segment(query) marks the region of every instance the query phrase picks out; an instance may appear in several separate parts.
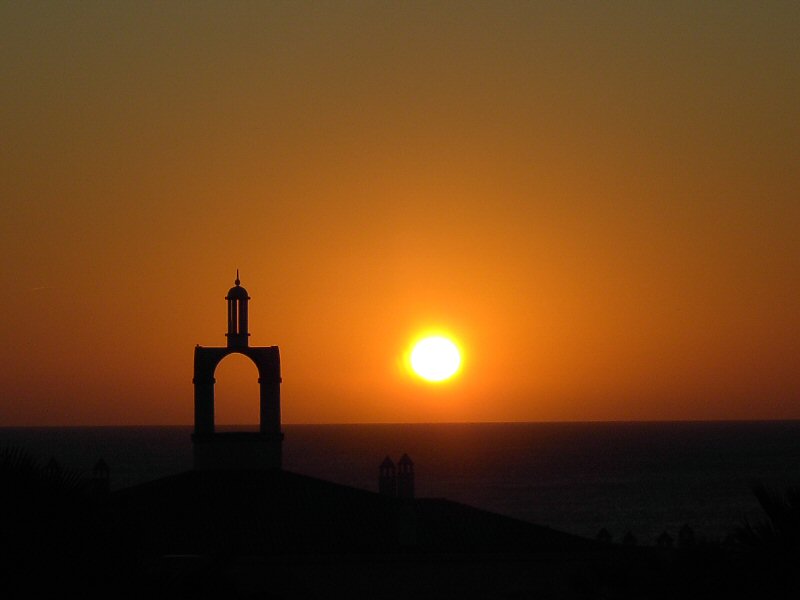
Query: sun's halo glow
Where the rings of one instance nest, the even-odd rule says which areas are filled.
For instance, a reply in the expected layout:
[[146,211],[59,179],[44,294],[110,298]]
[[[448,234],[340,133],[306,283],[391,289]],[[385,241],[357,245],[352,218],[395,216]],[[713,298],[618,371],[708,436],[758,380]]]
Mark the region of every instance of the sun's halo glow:
[[448,379],[457,373],[461,365],[461,357],[457,346],[448,338],[440,336],[431,336],[423,339],[415,344],[410,356],[410,362],[412,370],[423,379],[432,382],[440,382]]

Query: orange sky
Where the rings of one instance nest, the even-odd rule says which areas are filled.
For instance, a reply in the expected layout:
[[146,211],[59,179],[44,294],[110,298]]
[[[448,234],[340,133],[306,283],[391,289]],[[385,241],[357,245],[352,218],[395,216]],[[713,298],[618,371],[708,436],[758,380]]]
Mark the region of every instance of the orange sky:
[[[194,345],[225,345],[225,294],[239,267],[251,300],[251,344],[282,347],[284,423],[468,421],[800,418],[800,3],[667,2],[663,3],[285,3],[3,3],[0,7],[0,240],[3,293],[0,299],[0,425],[189,424],[192,418],[192,354]],[[452,385],[429,386],[409,377],[397,364],[420,329],[451,330],[465,351],[463,371]],[[257,417],[255,368],[234,356],[217,371],[218,422],[254,422]]]

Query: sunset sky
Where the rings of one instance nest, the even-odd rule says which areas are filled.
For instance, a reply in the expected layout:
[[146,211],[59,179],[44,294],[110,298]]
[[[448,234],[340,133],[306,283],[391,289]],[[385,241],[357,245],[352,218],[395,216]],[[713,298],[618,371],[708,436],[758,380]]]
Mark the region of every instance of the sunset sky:
[[[226,295],[238,269],[250,296],[250,344],[281,346],[285,423],[800,418],[800,2],[682,2],[191,2],[3,2],[0,6],[0,277],[0,425],[190,424],[192,420],[192,359],[194,345],[225,345]],[[461,372],[447,384],[426,384],[403,369],[403,357],[421,332],[450,333],[464,352]],[[256,368],[240,356],[227,358],[217,370],[218,423],[254,423],[258,412]]]

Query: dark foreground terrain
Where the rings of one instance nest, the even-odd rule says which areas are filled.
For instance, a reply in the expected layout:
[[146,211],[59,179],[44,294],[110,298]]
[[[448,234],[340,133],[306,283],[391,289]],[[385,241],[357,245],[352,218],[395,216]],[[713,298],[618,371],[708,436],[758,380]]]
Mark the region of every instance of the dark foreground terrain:
[[18,450],[1,451],[2,491],[0,522],[2,537],[1,597],[40,597],[46,592],[77,593],[82,597],[231,598],[616,598],[797,597],[800,587],[797,535],[800,511],[795,496],[776,498],[759,489],[767,517],[761,526],[745,527],[725,544],[690,544],[676,549],[600,543],[440,499],[398,499],[282,471],[187,472],[109,494],[103,465],[89,480],[62,471],[53,463],[42,468]]

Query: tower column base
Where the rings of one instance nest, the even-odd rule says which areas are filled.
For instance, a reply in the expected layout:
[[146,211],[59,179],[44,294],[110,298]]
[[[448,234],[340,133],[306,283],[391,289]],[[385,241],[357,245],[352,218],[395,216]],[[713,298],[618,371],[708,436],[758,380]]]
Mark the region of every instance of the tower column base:
[[284,435],[281,433],[241,432],[227,432],[223,433],[201,434],[192,434],[194,470],[249,470],[280,469],[282,464],[282,443]]

